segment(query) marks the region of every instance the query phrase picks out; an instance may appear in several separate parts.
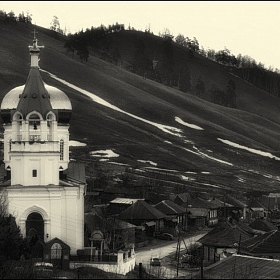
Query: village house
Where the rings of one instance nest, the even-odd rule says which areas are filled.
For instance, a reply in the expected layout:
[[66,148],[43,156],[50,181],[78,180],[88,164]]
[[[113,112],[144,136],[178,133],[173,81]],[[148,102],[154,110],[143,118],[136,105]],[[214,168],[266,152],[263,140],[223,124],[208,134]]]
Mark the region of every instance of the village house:
[[251,238],[255,235],[254,231],[243,223],[240,223],[232,221],[228,221],[219,223],[214,229],[209,232],[204,236],[197,241],[203,245],[200,248],[204,261],[209,264],[219,261],[233,254],[238,252],[240,242]]
[[187,230],[187,214],[185,208],[184,208],[169,200],[163,200],[155,205],[154,207],[166,215],[167,217],[165,218],[164,227],[163,231],[166,232],[170,233],[175,236],[177,236],[178,232],[179,229],[184,231]]
[[[143,200],[137,200],[134,204],[130,205],[127,209],[120,213],[117,218],[124,221],[128,222],[137,226],[136,231],[136,247],[138,242],[146,241],[144,239],[149,240],[147,239],[155,237],[155,232],[161,232],[164,227],[164,220],[167,216],[161,212],[148,203]],[[145,237],[146,234],[146,239]]]
[[111,217],[107,215],[105,207],[92,207],[91,212],[85,213],[85,247],[89,247],[91,242],[90,240],[95,229],[99,229],[104,237],[103,251],[110,251],[110,252],[125,248],[131,248],[135,246],[135,230],[136,226],[127,222],[119,220],[115,217]]
[[261,202],[256,199],[255,199],[248,201],[248,209],[250,210],[248,219],[249,221],[253,221],[255,219],[263,218],[267,218],[269,210],[268,212],[268,210]]
[[220,215],[224,217],[236,219],[234,220],[241,220],[245,221],[247,219],[247,215],[249,211],[248,209],[248,205],[247,204],[232,196],[228,194],[221,198],[219,200],[231,206],[227,207],[224,207],[220,208]]
[[191,198],[187,203],[184,203],[180,206],[185,207],[185,208],[188,215],[188,224],[191,229],[195,229],[206,226],[211,227],[215,226],[218,222],[218,207],[210,201],[208,201],[199,197],[195,198]]

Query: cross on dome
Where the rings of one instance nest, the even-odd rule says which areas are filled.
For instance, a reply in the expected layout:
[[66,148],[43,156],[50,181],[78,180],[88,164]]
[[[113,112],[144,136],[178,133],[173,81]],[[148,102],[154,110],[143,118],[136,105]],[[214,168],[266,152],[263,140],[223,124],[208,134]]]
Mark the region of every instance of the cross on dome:
[[34,39],[32,40],[36,40],[36,38],[35,34],[38,33],[36,30],[35,28],[34,31],[30,32],[34,34]]
[[36,33],[39,33],[34,29],[35,30],[31,32],[34,34],[33,43],[33,44],[31,47],[30,45],[28,46],[31,56],[31,67],[38,67],[38,63],[39,59],[38,58],[40,51],[41,48],[44,48],[44,46],[38,46],[37,42],[38,42],[37,38],[36,37]]
[[37,30],[33,29],[35,30],[31,32],[34,34],[33,43],[33,45],[32,46],[28,46],[30,51],[31,53],[31,51],[40,52],[40,49],[45,47],[43,46],[38,46],[37,42],[38,42],[37,38],[36,37],[36,33],[39,33],[35,31]]

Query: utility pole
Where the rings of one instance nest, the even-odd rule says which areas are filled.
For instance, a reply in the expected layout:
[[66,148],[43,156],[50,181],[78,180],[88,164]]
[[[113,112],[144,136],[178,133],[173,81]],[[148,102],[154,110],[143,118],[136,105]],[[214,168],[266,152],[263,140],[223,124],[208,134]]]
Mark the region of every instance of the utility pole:
[[181,243],[181,239],[182,239],[185,246],[186,251],[187,250],[187,246],[184,239],[181,235],[181,233],[180,229],[177,230],[178,234],[178,238],[177,245],[176,253],[177,267],[177,276],[178,278],[179,269],[180,257]]
[[241,238],[241,233],[239,237],[238,247],[237,254],[240,254]]
[[177,278],[178,276],[179,269],[180,255],[180,242],[181,244],[180,237],[180,232],[178,229],[178,234],[177,249],[176,255],[177,257]]
[[203,269],[204,254],[204,244],[202,247],[201,257],[200,261],[201,267],[201,279],[205,278],[204,277],[203,272],[204,267]]

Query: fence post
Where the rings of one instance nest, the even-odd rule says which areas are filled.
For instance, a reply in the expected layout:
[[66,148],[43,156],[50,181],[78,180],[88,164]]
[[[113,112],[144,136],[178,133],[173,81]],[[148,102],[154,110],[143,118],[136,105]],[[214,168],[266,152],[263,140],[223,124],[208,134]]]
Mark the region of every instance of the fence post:
[[139,263],[139,277],[141,280],[143,276],[142,275],[142,271],[143,267],[142,269],[142,263]]

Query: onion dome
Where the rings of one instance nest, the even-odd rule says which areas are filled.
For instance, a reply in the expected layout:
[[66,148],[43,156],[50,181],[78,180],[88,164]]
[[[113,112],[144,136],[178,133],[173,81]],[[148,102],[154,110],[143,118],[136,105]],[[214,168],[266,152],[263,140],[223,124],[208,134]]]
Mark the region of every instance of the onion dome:
[[[67,95],[62,91],[57,88],[44,83],[44,86],[49,95],[52,109],[58,113],[58,123],[69,123],[71,115],[72,109],[71,103]],[[13,112],[15,112],[18,106],[20,98],[22,95],[25,85],[21,85],[9,91],[4,97],[1,104],[1,115],[4,123],[10,123]]]
[[37,46],[37,40],[34,36],[33,45],[29,47],[31,58],[31,67],[26,84],[15,88],[8,92],[4,97],[1,104],[1,115],[4,123],[11,123],[12,117],[16,111],[22,114],[23,120],[31,111],[36,111],[42,115],[43,119],[46,119],[47,114],[51,111],[56,115],[58,123],[69,123],[72,110],[71,102],[64,92],[54,87],[45,84],[40,74],[38,63],[39,59],[38,58],[40,50],[44,46]]

